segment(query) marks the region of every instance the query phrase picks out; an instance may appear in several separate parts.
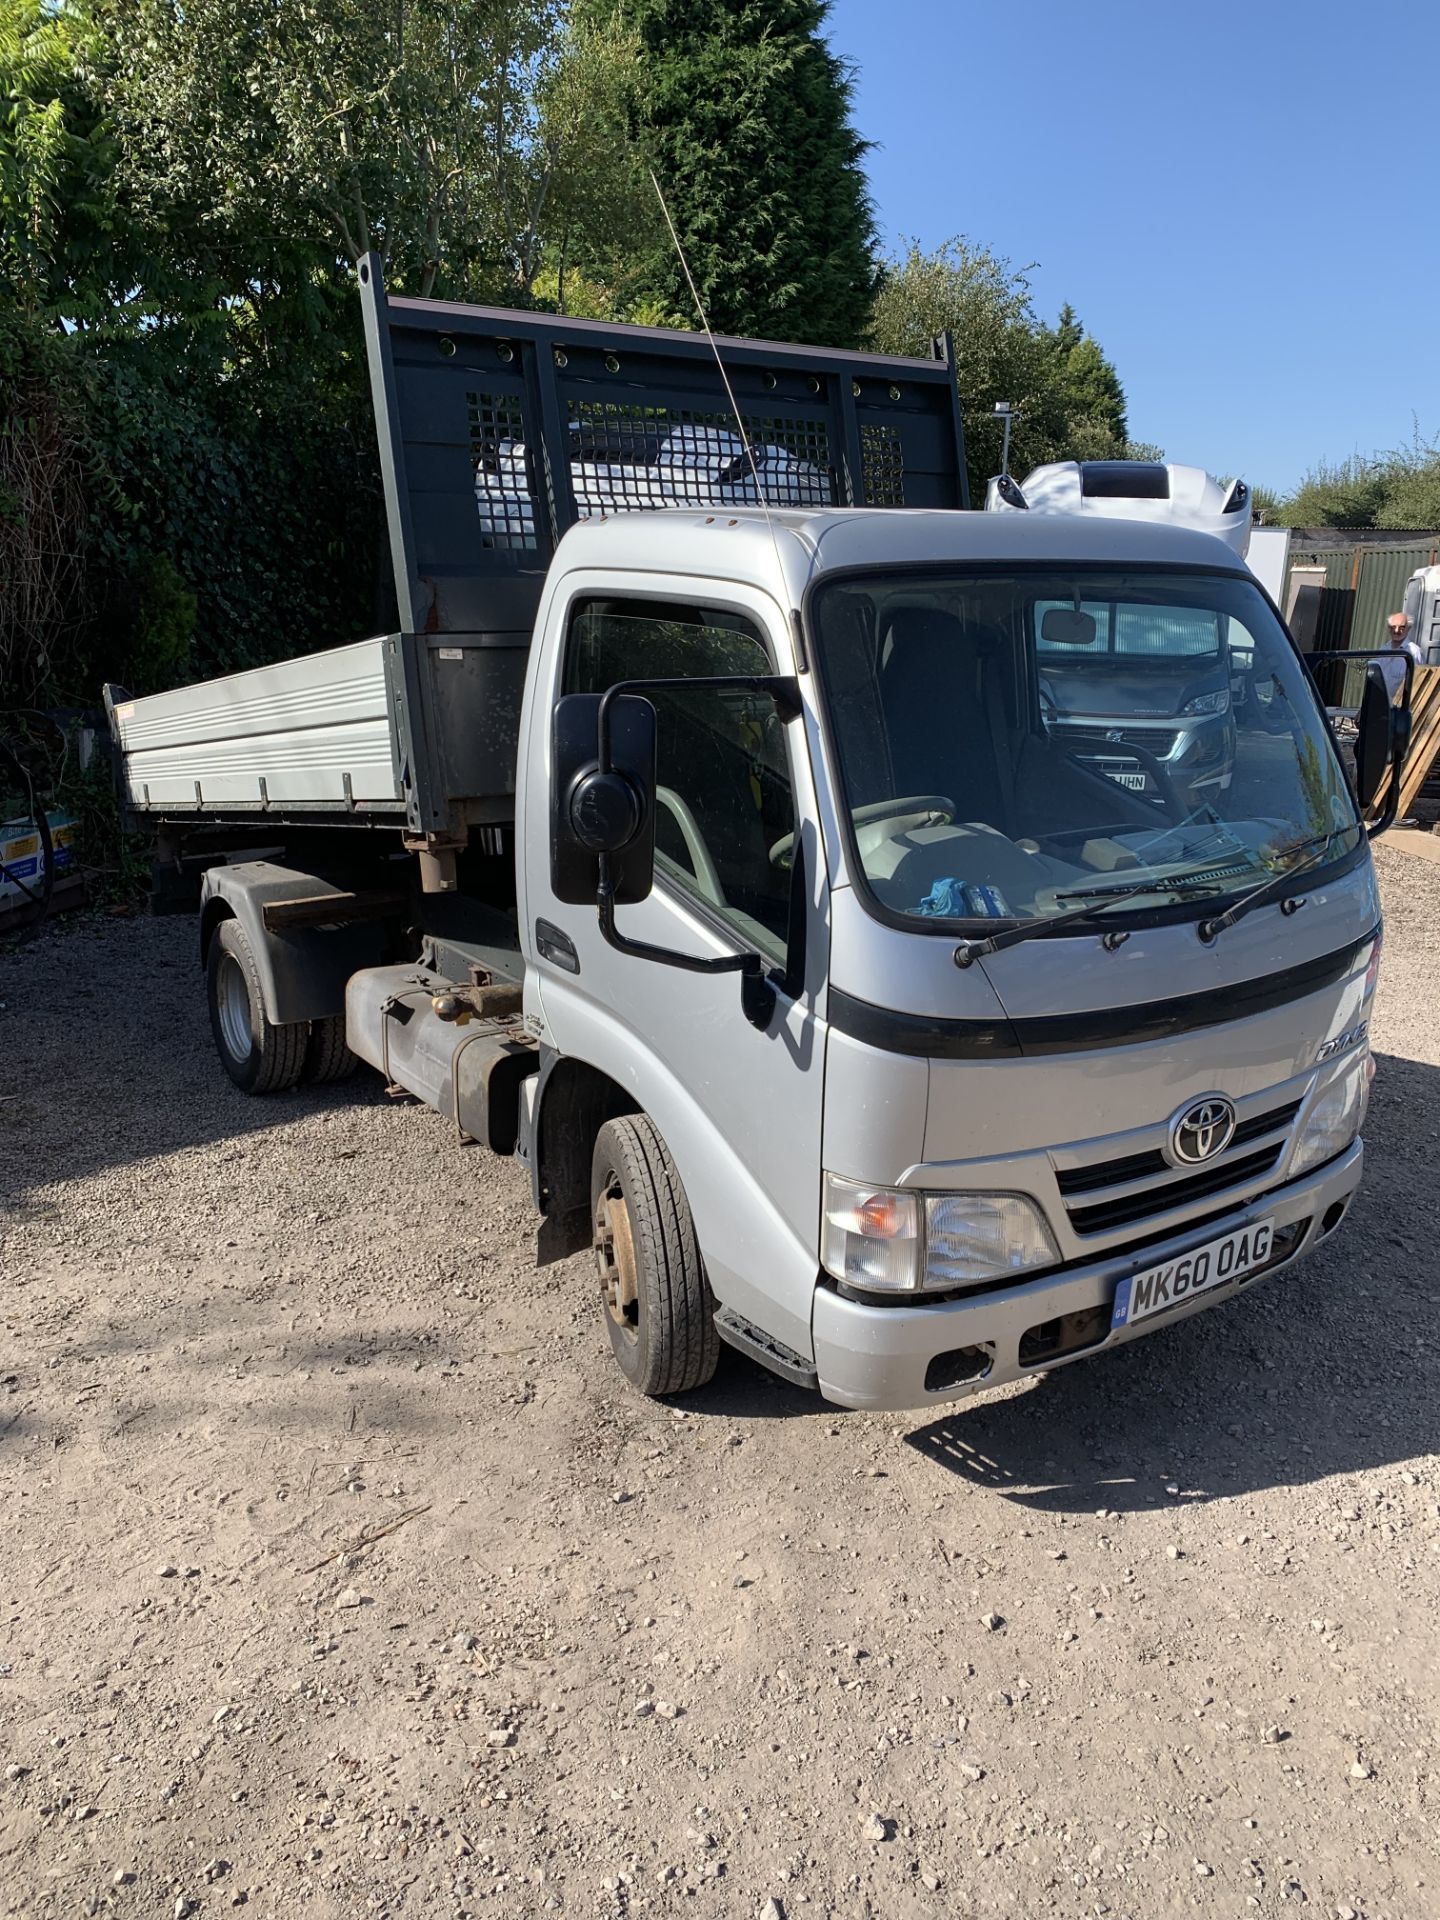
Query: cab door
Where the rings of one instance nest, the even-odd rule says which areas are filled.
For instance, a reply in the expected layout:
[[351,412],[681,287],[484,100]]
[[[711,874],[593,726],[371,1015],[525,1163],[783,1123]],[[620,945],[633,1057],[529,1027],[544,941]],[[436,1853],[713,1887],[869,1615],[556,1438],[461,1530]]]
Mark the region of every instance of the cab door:
[[768,698],[730,689],[658,689],[648,694],[657,713],[657,843],[655,887],[646,901],[617,910],[618,930],[634,939],[701,957],[753,950],[778,977],[786,964],[795,847],[806,850],[805,985],[794,997],[779,989],[769,1025],[758,1031],[743,1013],[739,976],[697,974],[620,953],[603,939],[593,907],[562,904],[549,890],[550,717],[561,693],[596,693],[621,680],[790,672],[789,635],[778,609],[761,593],[709,582],[607,574],[566,576],[555,592],[528,694],[528,774],[523,783],[522,895],[546,1044],[607,1074],[649,1115],[666,1141],[685,1186],[712,1289],[719,1301],[807,1357],[817,1257],[824,1050],[820,998],[826,967],[825,897],[803,723],[783,726]]

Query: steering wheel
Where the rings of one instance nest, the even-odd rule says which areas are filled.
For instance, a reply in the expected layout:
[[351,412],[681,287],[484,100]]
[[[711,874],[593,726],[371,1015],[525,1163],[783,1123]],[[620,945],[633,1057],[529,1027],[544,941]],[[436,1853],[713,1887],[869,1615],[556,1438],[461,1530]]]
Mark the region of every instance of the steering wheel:
[[[940,794],[898,797],[870,803],[852,810],[852,821],[857,828],[892,819],[902,833],[926,825],[947,825],[953,822],[956,810],[954,801]],[[769,858],[773,865],[783,868],[789,865],[796,835],[792,832],[781,837],[770,849]]]
[[714,905],[722,906],[726,904],[723,887],[716,866],[693,813],[686,801],[673,789],[658,785],[655,790],[656,801],[670,813],[683,840],[698,890]]
[[1059,720],[1060,714],[1058,703],[1052,690],[1045,678],[1041,675],[1038,679],[1038,693],[1042,721],[1048,730],[1052,730]]

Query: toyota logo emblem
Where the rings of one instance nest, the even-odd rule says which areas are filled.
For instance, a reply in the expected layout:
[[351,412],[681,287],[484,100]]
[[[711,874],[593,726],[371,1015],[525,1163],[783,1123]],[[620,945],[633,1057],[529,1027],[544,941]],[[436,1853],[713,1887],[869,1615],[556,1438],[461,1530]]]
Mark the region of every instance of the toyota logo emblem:
[[1168,1156],[1174,1164],[1184,1166],[1200,1165],[1213,1159],[1230,1145],[1236,1131],[1236,1112],[1233,1103],[1223,1095],[1210,1095],[1194,1102],[1181,1111],[1170,1123],[1168,1142]]

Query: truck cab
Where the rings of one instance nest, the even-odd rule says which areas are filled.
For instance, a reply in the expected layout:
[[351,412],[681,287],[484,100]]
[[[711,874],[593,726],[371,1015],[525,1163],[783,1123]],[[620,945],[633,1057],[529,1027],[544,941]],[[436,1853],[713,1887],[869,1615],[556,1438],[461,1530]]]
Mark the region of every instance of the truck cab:
[[[622,517],[568,536],[556,558],[531,662],[520,773],[521,920],[535,936],[524,1007],[546,1063],[526,1091],[528,1154],[545,1166],[554,1077],[602,1102],[615,1089],[653,1121],[683,1185],[724,1331],[809,1373],[828,1397],[850,1405],[911,1406],[962,1394],[1155,1329],[1289,1262],[1339,1225],[1359,1177],[1379,911],[1364,831],[1300,660],[1242,563],[1216,540],[1179,530],[1064,520],[833,512]],[[1280,687],[1288,728],[1239,731],[1233,782],[1201,803],[1167,781],[1144,793],[1113,782],[1048,723],[1042,692],[1046,640],[1087,638],[1099,603],[1153,636],[1156,677],[1171,670],[1163,643],[1192,620],[1238,629]],[[612,922],[630,951],[609,939],[584,888],[556,894],[554,848],[568,831],[552,719],[566,698],[638,681],[654,717],[652,884]],[[578,1168],[565,1191],[541,1192],[615,1265],[617,1180],[585,1221]],[[772,988],[767,1018],[749,1018],[735,979],[671,963],[752,956]],[[743,679],[789,681],[797,696],[788,712]],[[1225,914],[1263,887],[1270,897],[1227,925]]]

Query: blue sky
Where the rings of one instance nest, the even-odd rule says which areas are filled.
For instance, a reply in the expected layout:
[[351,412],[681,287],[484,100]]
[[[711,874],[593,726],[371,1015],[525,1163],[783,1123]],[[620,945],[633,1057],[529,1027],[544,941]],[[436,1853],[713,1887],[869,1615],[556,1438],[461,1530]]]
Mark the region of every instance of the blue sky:
[[1314,462],[1410,441],[1413,415],[1428,438],[1440,434],[1440,121],[1436,109],[1440,20],[1433,0],[1372,0],[1364,6],[1265,0],[1257,7],[1198,7],[1193,0],[994,0],[835,0],[830,29],[834,49],[858,67],[857,127],[877,145],[867,162],[882,233],[891,246],[912,233],[928,248],[959,232],[1028,267],[1039,313],[1051,320],[1067,298],[1114,361],[1128,395],[1132,435],[1164,445],[1169,456],[1286,489]]

